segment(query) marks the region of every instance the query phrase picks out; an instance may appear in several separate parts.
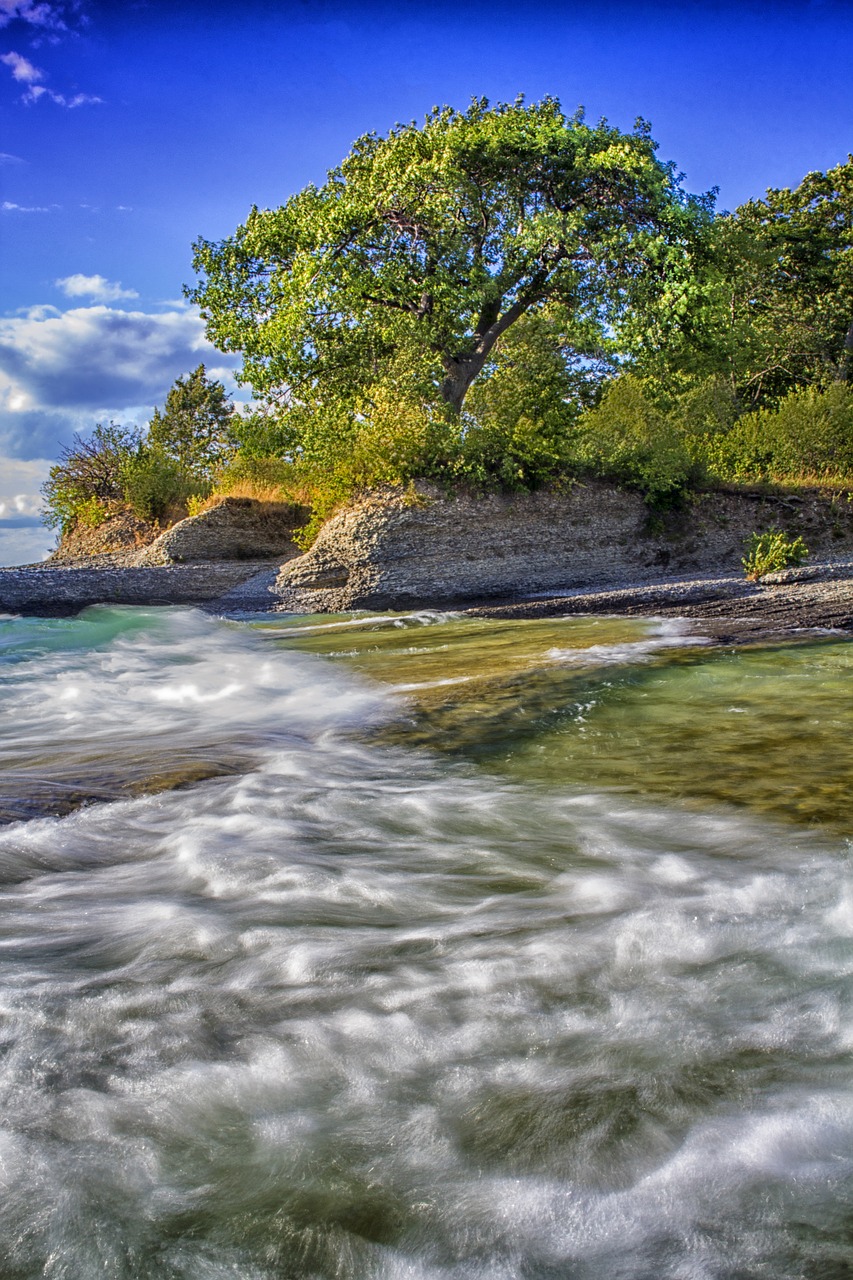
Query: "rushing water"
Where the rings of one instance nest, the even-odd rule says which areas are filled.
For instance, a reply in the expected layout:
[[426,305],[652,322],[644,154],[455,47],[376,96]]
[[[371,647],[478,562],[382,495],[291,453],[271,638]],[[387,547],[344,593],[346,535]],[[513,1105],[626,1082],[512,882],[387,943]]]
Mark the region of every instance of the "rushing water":
[[0,1278],[187,1280],[362,1277],[408,1280],[840,1280],[853,1274],[853,1016],[851,646],[839,640],[724,653],[675,626],[609,618],[506,623],[443,616],[222,622],[185,610],[95,610],[77,619],[0,621],[0,766],[6,826],[0,828],[0,1088]]

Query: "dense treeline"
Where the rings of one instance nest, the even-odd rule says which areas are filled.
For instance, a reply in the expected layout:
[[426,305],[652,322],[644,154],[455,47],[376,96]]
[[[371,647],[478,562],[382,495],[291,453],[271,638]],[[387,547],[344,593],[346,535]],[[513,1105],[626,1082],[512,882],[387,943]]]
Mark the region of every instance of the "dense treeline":
[[466,113],[437,108],[424,123],[361,138],[323,187],[309,186],[277,210],[254,210],[231,239],[194,246],[199,282],[191,292],[218,347],[243,356],[242,379],[256,395],[254,411],[240,416],[202,367],[178,383],[144,435],[106,426],[65,453],[46,487],[49,520],[63,527],[98,518],[119,501],[151,519],[169,518],[216,488],[271,495],[281,488],[313,502],[316,520],[359,489],[427,477],[447,485],[526,488],[567,477],[598,476],[640,489],[654,503],[675,501],[692,487],[731,483],[853,483],[853,160],[715,216],[712,196],[690,196],[672,166],[661,162],[644,121],[630,134],[565,115],[551,99],[535,105],[473,103]]

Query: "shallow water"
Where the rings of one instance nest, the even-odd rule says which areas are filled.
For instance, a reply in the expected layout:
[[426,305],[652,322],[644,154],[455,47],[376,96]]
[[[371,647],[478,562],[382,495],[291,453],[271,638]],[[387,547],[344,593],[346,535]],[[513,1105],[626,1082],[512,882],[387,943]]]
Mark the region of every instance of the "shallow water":
[[[56,803],[63,812],[0,829],[1,1093],[0,1277],[241,1277],[475,1277],[838,1280],[853,1270],[853,1099],[851,989],[853,962],[847,677],[853,650],[838,641],[721,655],[670,625],[611,619],[497,624],[441,616],[226,623],[184,610],[91,610],[79,620],[0,622],[0,757],[8,785],[31,809]],[[67,813],[46,788],[55,774],[84,778],[93,802]],[[109,789],[130,771],[140,794],[116,800]],[[221,775],[174,788],[214,765]]]

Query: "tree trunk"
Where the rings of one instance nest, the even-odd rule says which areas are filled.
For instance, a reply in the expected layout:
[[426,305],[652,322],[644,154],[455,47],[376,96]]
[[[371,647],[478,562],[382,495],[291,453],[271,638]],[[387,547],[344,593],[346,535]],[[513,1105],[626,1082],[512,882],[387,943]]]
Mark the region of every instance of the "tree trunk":
[[839,367],[838,380],[849,383],[853,380],[853,322],[851,322],[844,341],[841,361]]
[[487,353],[478,354],[464,359],[446,359],[445,364],[446,377],[441,385],[441,396],[456,412],[460,412],[468,389],[484,365]]
[[542,299],[541,291],[547,279],[548,271],[541,271],[529,286],[503,314],[499,316],[497,304],[483,309],[475,332],[476,346],[471,354],[463,357],[444,356],[443,361],[446,376],[441,388],[442,397],[456,412],[460,412],[466,394],[470,386],[485,364],[494,345],[506,330],[513,324],[535,303]]

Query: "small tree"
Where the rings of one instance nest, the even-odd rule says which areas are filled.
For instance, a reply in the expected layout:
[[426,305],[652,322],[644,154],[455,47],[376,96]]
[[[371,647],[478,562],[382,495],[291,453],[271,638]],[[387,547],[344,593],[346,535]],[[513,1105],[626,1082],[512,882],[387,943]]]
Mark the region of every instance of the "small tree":
[[70,445],[62,448],[58,462],[50,468],[48,479],[40,489],[46,503],[43,518],[46,526],[66,532],[75,526],[84,511],[92,520],[97,510],[106,511],[110,504],[124,501],[123,478],[127,464],[136,455],[142,438],[139,429],[111,422],[96,425],[89,438],[76,433]]
[[189,375],[178,378],[168,394],[163,412],[156,408],[149,426],[148,439],[151,448],[160,452],[173,461],[187,475],[209,480],[216,467],[226,461],[236,448],[232,425],[235,408],[221,382],[207,378],[203,362]]

